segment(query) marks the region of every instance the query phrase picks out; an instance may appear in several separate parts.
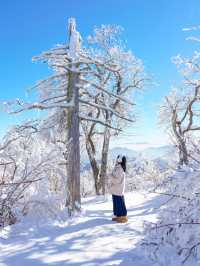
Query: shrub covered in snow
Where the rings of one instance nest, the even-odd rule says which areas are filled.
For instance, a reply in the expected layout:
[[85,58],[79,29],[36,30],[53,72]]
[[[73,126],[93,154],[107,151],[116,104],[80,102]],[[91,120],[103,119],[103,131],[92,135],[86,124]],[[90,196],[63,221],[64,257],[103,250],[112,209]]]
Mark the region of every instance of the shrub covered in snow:
[[22,126],[18,127],[14,127],[5,137],[0,147],[0,226],[4,226],[8,224],[13,224],[22,216],[33,213],[35,217],[42,216],[46,218],[55,214],[62,209],[65,204],[66,185],[66,174],[65,170],[66,166],[66,162],[63,156],[61,144],[56,144],[41,134],[33,131],[33,127],[27,127]]
[[160,186],[166,179],[172,171],[167,162],[166,160],[165,162],[165,166],[161,166],[161,162],[162,161],[158,162],[155,160],[149,160],[142,158],[136,158],[138,159],[128,161],[127,170],[127,191],[140,190],[150,191],[155,189],[155,188]]
[[[200,170],[187,167],[183,167],[175,172],[173,175],[168,178],[168,182],[165,191],[170,196],[166,203],[160,209],[160,215],[156,224],[146,224],[146,232],[148,235],[147,241],[145,240],[144,244],[147,248],[147,252],[153,260],[157,261],[162,266],[164,261],[166,265],[192,265],[200,261],[200,188],[200,184],[199,180],[200,176]],[[177,260],[176,264],[174,260]],[[169,256],[169,251],[171,255]]]

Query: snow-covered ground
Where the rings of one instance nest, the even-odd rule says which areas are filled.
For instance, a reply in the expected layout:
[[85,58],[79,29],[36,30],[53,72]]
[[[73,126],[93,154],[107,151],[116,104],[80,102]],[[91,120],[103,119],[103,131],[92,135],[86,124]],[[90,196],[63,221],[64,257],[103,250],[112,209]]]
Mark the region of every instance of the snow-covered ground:
[[104,266],[116,265],[133,266],[153,266],[152,262],[147,260],[144,256],[143,250],[139,244],[143,236],[143,221],[156,221],[156,209],[160,204],[163,198],[159,198],[152,195],[145,196],[137,192],[126,193],[126,202],[128,210],[129,222],[125,224],[121,224],[111,221],[112,211],[112,204],[110,196],[107,201],[100,197],[87,198],[83,200],[83,214],[66,223],[51,224],[38,226],[25,220],[20,224],[6,228],[6,232],[4,232],[4,239],[0,239],[0,266],[17,266],[62,265],[79,266],[77,265],[90,266],[95,266],[99,265]]

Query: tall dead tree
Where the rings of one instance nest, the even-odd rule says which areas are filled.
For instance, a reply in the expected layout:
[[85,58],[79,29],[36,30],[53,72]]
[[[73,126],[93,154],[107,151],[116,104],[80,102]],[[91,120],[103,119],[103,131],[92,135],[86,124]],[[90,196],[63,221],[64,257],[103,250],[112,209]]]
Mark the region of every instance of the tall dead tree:
[[[74,64],[73,59],[69,67],[70,69],[68,73],[68,79],[67,94],[69,103],[73,100],[74,104],[73,108],[66,110],[67,116],[67,141],[70,145],[70,149],[68,153],[67,174],[67,194],[66,207],[68,207],[69,212],[73,212],[75,209],[79,210],[81,202],[80,191],[80,157],[79,126],[79,87],[76,85],[79,84],[79,77],[80,73],[77,73],[79,65],[75,63]],[[69,19],[69,54],[75,61],[80,50],[80,45],[81,41],[79,33],[76,30],[76,25],[74,19]]]

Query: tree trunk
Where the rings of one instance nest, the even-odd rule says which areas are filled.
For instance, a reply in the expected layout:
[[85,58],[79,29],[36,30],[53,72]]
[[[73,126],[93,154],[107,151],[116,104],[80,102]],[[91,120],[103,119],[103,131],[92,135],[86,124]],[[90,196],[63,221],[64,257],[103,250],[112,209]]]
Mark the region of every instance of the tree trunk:
[[67,100],[73,103],[73,108],[68,108],[67,113],[67,139],[69,147],[69,150],[67,166],[67,196],[66,205],[68,208],[69,215],[71,216],[75,210],[80,211],[81,206],[80,185],[80,144],[79,137],[80,133],[79,128],[79,89],[77,85],[79,82],[79,75],[77,72],[79,65],[72,62],[77,60],[77,58],[81,45],[80,41],[81,39],[80,35],[76,30],[76,24],[75,19],[71,18],[69,20],[69,54],[71,58],[71,65],[69,65],[68,79],[67,96]]
[[179,163],[181,166],[185,164],[186,165],[188,165],[189,161],[188,158],[188,154],[186,144],[184,140],[184,139],[179,138]]
[[185,164],[186,165],[188,165],[189,161],[188,158],[188,154],[185,140],[184,135],[181,129],[181,126],[179,122],[177,122],[177,116],[176,112],[173,113],[172,122],[172,126],[173,132],[175,136],[176,140],[178,144],[179,154],[179,165],[181,166]]
[[101,186],[102,194],[105,195],[106,189],[107,177],[107,173],[108,155],[109,148],[110,136],[110,132],[109,128],[105,128],[104,138],[103,143],[101,159],[101,166],[99,176]]
[[86,148],[87,152],[90,162],[93,174],[94,181],[95,185],[95,189],[96,195],[100,195],[100,189],[101,187],[99,177],[99,169],[98,164],[96,160],[94,152],[93,153],[91,145],[88,139],[86,139]]
[[67,121],[68,133],[67,137],[70,144],[68,159],[67,168],[67,192],[68,190],[67,196],[66,207],[67,205],[69,212],[70,217],[75,210],[80,210],[81,199],[80,194],[80,156],[79,133],[79,90],[76,84],[78,84],[79,76],[76,72],[69,72],[68,89],[68,100],[74,98],[74,107],[67,110]]

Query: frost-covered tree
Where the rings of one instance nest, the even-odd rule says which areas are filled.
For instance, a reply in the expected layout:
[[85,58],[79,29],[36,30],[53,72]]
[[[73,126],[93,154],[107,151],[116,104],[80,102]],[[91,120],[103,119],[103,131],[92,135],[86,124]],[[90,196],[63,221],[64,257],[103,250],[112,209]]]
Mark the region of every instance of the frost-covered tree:
[[[106,107],[107,106],[114,111],[110,112],[108,108],[101,109],[97,108],[96,112],[92,112],[91,108],[87,108],[88,115],[95,119],[100,118],[110,127],[99,127],[95,120],[93,123],[83,122],[82,125],[86,138],[86,148],[90,161],[93,173],[95,184],[96,194],[105,193],[106,175],[110,137],[118,134],[125,127],[126,123],[131,123],[135,122],[135,116],[133,112],[133,100],[129,101],[123,101],[124,97],[132,99],[136,91],[142,89],[146,79],[142,62],[133,55],[131,51],[127,51],[122,43],[120,36],[122,30],[120,26],[104,25],[99,28],[95,28],[93,35],[89,36],[88,41],[93,46],[90,50],[90,56],[96,58],[97,62],[99,60],[105,64],[97,64],[90,68],[92,77],[89,80],[85,81],[92,91],[88,95],[88,99],[94,98],[96,103]],[[120,96],[120,98],[112,97],[107,92]],[[115,68],[107,67],[107,61]],[[98,91],[99,87],[104,88],[104,91]],[[118,115],[116,117],[115,113],[116,111]]]
[[166,97],[161,107],[160,120],[162,124],[166,124],[169,131],[168,131],[172,137],[179,151],[180,165],[187,164],[189,163],[190,155],[188,151],[188,141],[191,137],[191,134],[194,138],[194,133],[200,130],[199,110],[200,98],[200,53],[195,52],[193,57],[188,59],[180,56],[175,57],[173,60],[176,65],[181,72],[183,76],[183,83],[181,88],[175,89]]

